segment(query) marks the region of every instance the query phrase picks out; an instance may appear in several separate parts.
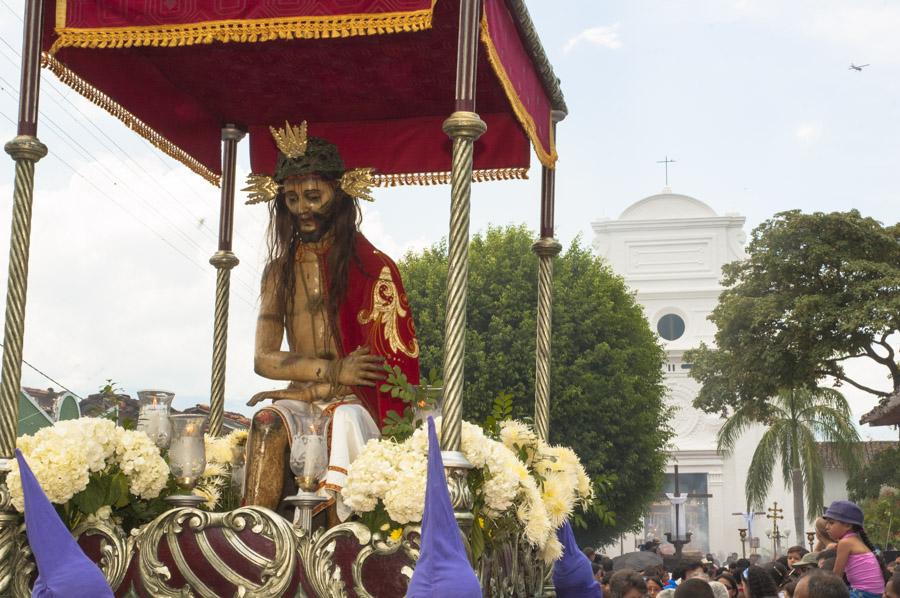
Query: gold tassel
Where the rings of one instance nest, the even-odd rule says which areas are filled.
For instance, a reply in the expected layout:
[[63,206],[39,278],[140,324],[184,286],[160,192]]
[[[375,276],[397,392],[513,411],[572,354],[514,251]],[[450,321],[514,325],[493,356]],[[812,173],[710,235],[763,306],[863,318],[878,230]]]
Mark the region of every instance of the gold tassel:
[[223,42],[261,42],[279,39],[305,39],[338,38],[364,35],[422,31],[431,28],[434,6],[437,0],[432,0],[430,8],[419,11],[264,19],[212,21],[187,24],[109,29],[96,28],[56,27],[57,38],[50,50],[51,55],[65,47],[94,48],[115,48],[145,46],[179,46]]
[[42,67],[49,69],[60,81],[74,90],[121,121],[127,126],[149,141],[153,145],[174,159],[180,162],[215,186],[220,186],[220,177],[183,150],[170,141],[101,91],[91,85],[48,53],[44,51],[41,58]]
[[531,141],[537,155],[541,163],[548,168],[554,168],[558,157],[555,146],[552,121],[549,125],[550,127],[549,153],[544,148],[537,132],[533,118],[519,98],[514,86],[504,68],[491,38],[488,26],[486,10],[482,15],[481,24],[481,39],[485,47],[488,61],[500,82],[517,118]]
[[[451,179],[451,172],[425,172],[419,173],[382,174],[375,175],[373,185],[377,187],[390,187],[406,185],[414,185],[425,186],[449,184]],[[472,174],[472,182],[483,182],[507,180],[523,180],[528,179],[528,168],[499,168],[495,169],[474,170]]]

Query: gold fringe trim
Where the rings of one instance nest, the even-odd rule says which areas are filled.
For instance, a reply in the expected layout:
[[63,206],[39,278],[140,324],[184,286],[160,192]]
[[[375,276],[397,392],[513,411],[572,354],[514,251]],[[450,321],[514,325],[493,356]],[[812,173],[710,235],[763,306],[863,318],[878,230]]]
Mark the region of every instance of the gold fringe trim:
[[506,95],[512,106],[513,110],[529,138],[541,163],[547,168],[554,169],[558,156],[556,150],[552,118],[549,127],[549,153],[544,149],[536,128],[533,118],[521,101],[501,61],[490,35],[486,11],[483,11],[481,21],[481,39],[486,49],[489,63],[500,81]]
[[94,87],[48,53],[43,51],[41,59],[42,66],[50,70],[62,82],[113,116],[117,118],[130,128],[146,139],[153,145],[172,158],[180,162],[215,186],[220,186],[220,177],[189,154],[174,144],[104,93]]
[[[451,180],[451,172],[427,172],[419,173],[383,174],[375,175],[374,186],[379,187],[392,187],[404,185],[419,185],[424,186],[449,184]],[[521,180],[528,179],[528,168],[501,168],[495,169],[473,170],[472,177],[472,182],[483,182],[507,180]]]
[[342,15],[314,16],[245,20],[208,21],[188,24],[111,28],[73,28],[56,26],[57,38],[50,50],[51,55],[65,47],[94,48],[114,48],[146,46],[161,46],[165,47],[234,42],[246,43],[296,39],[342,38],[359,36],[421,31],[432,28],[433,9],[437,0],[432,0],[431,8],[415,11],[365,14],[361,13]]

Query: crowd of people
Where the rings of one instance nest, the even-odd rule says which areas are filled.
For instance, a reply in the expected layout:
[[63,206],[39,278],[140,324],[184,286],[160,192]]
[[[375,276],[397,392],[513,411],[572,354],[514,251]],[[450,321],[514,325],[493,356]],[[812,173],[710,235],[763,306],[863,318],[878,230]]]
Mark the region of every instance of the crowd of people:
[[900,598],[900,557],[886,563],[865,532],[862,512],[856,504],[848,501],[835,501],[816,523],[817,543],[812,552],[799,545],[788,549],[787,554],[771,562],[758,563],[758,555],[752,555],[753,559],[738,559],[736,553],[720,564],[710,555],[701,560],[683,561],[669,570],[663,565],[651,565],[640,571],[629,569],[614,570],[613,560],[588,548],[584,552],[591,562],[595,577],[607,598]]

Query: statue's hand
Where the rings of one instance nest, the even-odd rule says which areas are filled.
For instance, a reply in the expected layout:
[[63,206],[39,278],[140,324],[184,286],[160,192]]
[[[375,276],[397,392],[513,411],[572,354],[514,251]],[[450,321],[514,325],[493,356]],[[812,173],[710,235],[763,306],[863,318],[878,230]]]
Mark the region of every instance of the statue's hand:
[[337,381],[344,386],[374,386],[387,377],[384,368],[385,361],[383,357],[370,354],[368,347],[360,347],[347,356],[339,361]]

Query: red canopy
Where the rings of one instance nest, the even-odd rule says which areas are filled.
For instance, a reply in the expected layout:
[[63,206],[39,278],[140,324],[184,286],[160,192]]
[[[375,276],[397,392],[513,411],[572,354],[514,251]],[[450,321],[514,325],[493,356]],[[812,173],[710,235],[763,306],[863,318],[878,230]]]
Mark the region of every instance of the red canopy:
[[[129,126],[215,184],[220,174],[220,128],[230,122],[249,130],[252,171],[269,173],[274,169],[275,148],[267,127],[308,120],[310,134],[337,143],[348,167],[374,166],[384,184],[445,182],[450,168],[450,141],[441,129],[441,122],[453,111],[459,2],[452,0],[271,0],[243,1],[45,0],[44,62],[60,79],[125,122]],[[484,0],[475,108],[489,127],[475,147],[476,180],[523,177],[529,162],[529,140],[543,164],[553,168],[556,158],[550,115],[552,109],[565,110],[562,97],[521,0]]]

